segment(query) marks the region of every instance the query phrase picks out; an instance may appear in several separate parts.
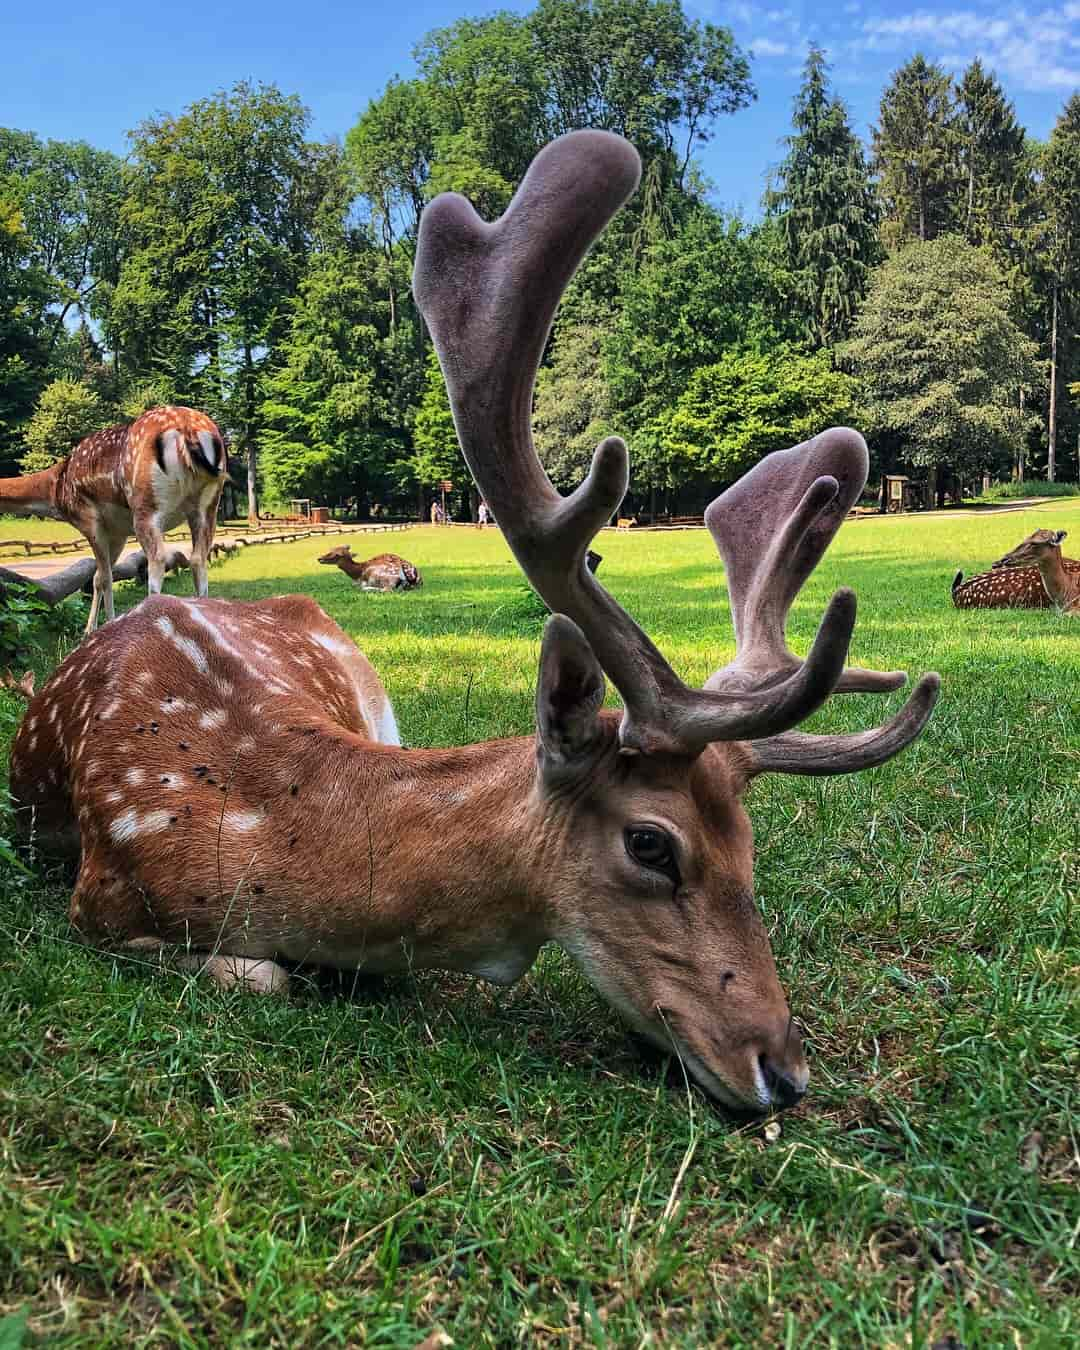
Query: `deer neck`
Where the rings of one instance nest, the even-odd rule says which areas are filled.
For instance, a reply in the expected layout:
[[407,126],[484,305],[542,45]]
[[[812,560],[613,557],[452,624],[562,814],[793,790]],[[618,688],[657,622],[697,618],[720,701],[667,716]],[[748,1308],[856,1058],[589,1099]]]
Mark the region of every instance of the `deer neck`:
[[1074,580],[1069,574],[1062,560],[1060,549],[1055,549],[1047,556],[1039,558],[1038,565],[1045,590],[1053,603],[1060,608],[1066,608],[1070,602],[1076,600]]
[[439,751],[375,747],[333,737],[329,746],[313,736],[311,768],[318,770],[317,795],[303,789],[322,821],[333,822],[334,849],[326,850],[324,828],[313,829],[313,845],[302,860],[311,889],[317,894],[336,950],[325,953],[327,964],[385,972],[436,966],[471,972],[498,983],[511,983],[529,967],[553,928],[545,903],[536,892],[543,842],[538,843],[534,739],[524,738]]
[[12,478],[0,479],[0,514],[8,513],[17,516],[40,516],[55,519],[64,519],[57,505],[57,490],[62,462],[47,470]]

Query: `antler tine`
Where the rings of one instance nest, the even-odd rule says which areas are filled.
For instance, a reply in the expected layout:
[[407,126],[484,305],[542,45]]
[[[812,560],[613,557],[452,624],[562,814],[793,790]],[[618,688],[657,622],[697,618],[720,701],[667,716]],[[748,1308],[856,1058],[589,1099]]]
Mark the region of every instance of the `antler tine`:
[[627,751],[697,754],[710,741],[769,736],[796,725],[827,698],[841,673],[855,613],[850,595],[836,596],[807,661],[783,672],[765,688],[692,691],[679,680],[655,646],[588,571],[584,560],[590,541],[622,499],[628,480],[624,442],[612,436],[599,445],[586,481],[565,500],[555,491],[535,456],[530,427],[533,384],[559,298],[589,246],[634,189],[640,174],[639,156],[625,140],[609,133],[583,130],[557,139],[538,154],[504,215],[492,225],[482,221],[463,197],[445,193],[427,206],[422,218],[412,287],[438,352],[465,458],[521,566],[550,609],[577,622],[625,704],[620,740]]
[[[714,674],[706,684],[707,690],[746,689],[793,674],[802,664],[787,647],[784,628],[791,604],[818,563],[865,484],[870,460],[862,436],[847,428],[833,428],[798,446],[770,454],[710,505],[704,518],[724,563],[739,652],[734,661]],[[905,672],[878,672],[849,667],[840,677],[833,692],[878,692],[898,688],[906,682]]]
[[823,776],[856,772],[882,764],[902,750],[919,736],[930,718],[940,690],[940,676],[930,673],[920,679],[907,702],[891,720],[879,727],[852,734],[815,735],[793,731],[753,742],[751,748],[755,772],[779,772],[811,776]]

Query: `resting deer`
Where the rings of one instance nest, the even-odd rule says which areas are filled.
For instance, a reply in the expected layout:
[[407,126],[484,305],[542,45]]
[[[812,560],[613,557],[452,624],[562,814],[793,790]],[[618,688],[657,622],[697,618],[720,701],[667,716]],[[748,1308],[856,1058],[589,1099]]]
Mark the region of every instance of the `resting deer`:
[[[964,582],[962,570],[956,572],[952,585],[953,603],[959,608],[1004,608],[1049,609],[1054,604],[1033,557],[1005,567],[1003,559],[993,564],[991,570],[970,577]],[[1061,566],[1069,576],[1080,577],[1080,561],[1061,557]],[[1053,532],[1035,532],[1049,534]]]
[[423,585],[421,575],[414,565],[397,555],[387,553],[381,554],[364,561],[355,561],[349,545],[340,545],[318,558],[318,563],[336,566],[352,579],[357,588],[373,591],[409,590]]
[[1061,552],[1061,542],[1066,538],[1067,532],[1041,529],[1031,534],[1009,553],[994,563],[992,575],[1008,578],[1016,569],[1027,569],[1035,565],[1048,600],[1066,615],[1080,615],[1080,562],[1063,559]]
[[0,676],[0,688],[6,688],[16,695],[28,701],[33,697],[35,690],[35,676],[32,670],[25,671],[21,677],[15,677],[9,669],[4,669]]
[[107,621],[114,617],[112,570],[132,529],[147,557],[149,594],[160,593],[166,565],[165,532],[185,519],[192,533],[191,567],[197,596],[208,594],[207,559],[213,542],[216,509],[227,476],[226,456],[220,431],[207,415],[189,408],[161,407],[148,411],[131,424],[109,427],[83,439],[66,459],[39,473],[0,481],[0,511],[64,520],[76,527],[89,541],[97,566],[87,632],[96,628],[100,606]]
[[[617,437],[601,442],[583,486],[563,499],[538,463],[529,433],[533,383],[559,298],[592,241],[637,185],[640,163],[631,145],[608,132],[573,132],[539,153],[502,219],[486,225],[461,196],[442,195],[425,208],[413,286],[445,373],[460,441],[475,479],[529,580],[553,612],[543,635],[536,698],[537,734],[452,749],[401,749],[391,707],[375,672],[351,641],[310,599],[294,596],[248,603],[152,597],[71,654],[31,704],[12,747],[11,788],[22,827],[81,851],[70,921],[86,941],[146,950],[173,944],[222,983],[283,990],[283,959],[378,972],[443,967],[507,984],[522,976],[547,941],[561,945],[637,1031],[680,1058],[705,1090],[728,1105],[756,1110],[793,1104],[807,1088],[806,1061],[753,899],[753,838],[742,795],[759,773],[845,774],[883,763],[921,734],[937,696],[938,676],[925,675],[904,707],[885,725],[853,734],[809,735],[793,729],[834,692],[895,690],[905,676],[843,667],[856,613],[851,591],[835,594],[805,661],[788,650],[784,628],[788,609],[864,486],[869,462],[861,436],[842,428],[768,457],[711,505],[706,518],[727,570],[737,654],[699,690],[688,687],[585,564],[589,543],[627,491],[627,450]],[[603,709],[606,673],[623,697],[622,713]]]

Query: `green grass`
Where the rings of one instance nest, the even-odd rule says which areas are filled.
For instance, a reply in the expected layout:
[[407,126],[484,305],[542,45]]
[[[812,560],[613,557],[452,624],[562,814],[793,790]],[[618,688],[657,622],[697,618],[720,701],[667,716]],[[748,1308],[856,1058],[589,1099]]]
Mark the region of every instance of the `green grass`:
[[987,492],[973,500],[981,502],[998,502],[1028,498],[1067,497],[1080,495],[1080,485],[1068,482],[1037,480],[1024,480],[992,484]]
[[[1080,531],[1079,501],[1003,517],[869,520],[848,525],[792,613],[792,644],[804,651],[831,588],[854,584],[862,609],[852,657],[860,663],[942,671],[943,697],[924,739],[891,765],[852,778],[760,780],[752,789],[759,898],[793,1008],[807,1028],[813,1086],[776,1141],[715,1111],[677,1072],[639,1063],[613,1015],[554,950],[509,992],[438,974],[352,991],[300,984],[287,1002],[219,994],[191,980],[86,951],[69,938],[62,877],[21,881],[10,867],[0,888],[0,1314],[28,1313],[32,1330],[55,1345],[413,1346],[439,1328],[462,1346],[1063,1346],[1078,1333],[1076,1074],[1076,898],[1080,885],[1080,624],[1049,612],[956,612],[948,594],[954,568],[979,571],[1039,524]],[[365,596],[314,560],[331,540],[250,550],[212,570],[214,594],[244,598],[307,590],[362,644],[383,676],[409,744],[449,744],[529,730],[539,635],[499,534],[421,529],[392,541],[425,572],[420,592]],[[732,652],[731,626],[709,537],[696,533],[600,536],[601,577],[647,627],[685,678],[700,681]],[[853,728],[885,716],[898,697],[840,698],[812,720],[815,728]],[[14,731],[19,706],[0,703],[0,742]]]

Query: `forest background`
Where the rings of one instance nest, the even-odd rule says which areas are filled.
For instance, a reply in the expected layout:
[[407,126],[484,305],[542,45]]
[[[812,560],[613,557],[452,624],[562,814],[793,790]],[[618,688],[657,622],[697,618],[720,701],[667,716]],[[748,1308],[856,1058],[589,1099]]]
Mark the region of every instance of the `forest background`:
[[465,485],[444,386],[409,287],[420,210],[437,191],[460,190],[489,218],[502,211],[535,152],[556,135],[583,126],[623,133],[643,156],[643,185],[570,286],[545,357],[534,410],[538,450],[557,486],[575,487],[599,438],[614,430],[631,442],[633,473],[628,511],[692,511],[764,454],[839,421],[867,432],[875,467],[925,479],[930,501],[995,480],[1076,481],[1080,428],[1080,94],[1067,99],[1045,143],[1028,136],[996,74],[977,60],[956,73],[917,54],[891,75],[867,146],[831,87],[824,52],[809,46],[784,157],[768,180],[761,219],[751,222],[719,207],[694,155],[713,137],[731,135],[756,95],[751,60],[727,28],[689,18],[677,0],[541,0],[531,12],[463,19],[418,38],[415,79],[392,79],[338,141],[315,141],[303,102],[271,85],[243,83],[135,127],[124,158],[82,142],[43,140],[30,129],[0,129],[0,475],[45,467],[91,431],[165,401],[202,406],[225,427],[250,512],[301,495],[366,513],[416,511],[441,479]]

